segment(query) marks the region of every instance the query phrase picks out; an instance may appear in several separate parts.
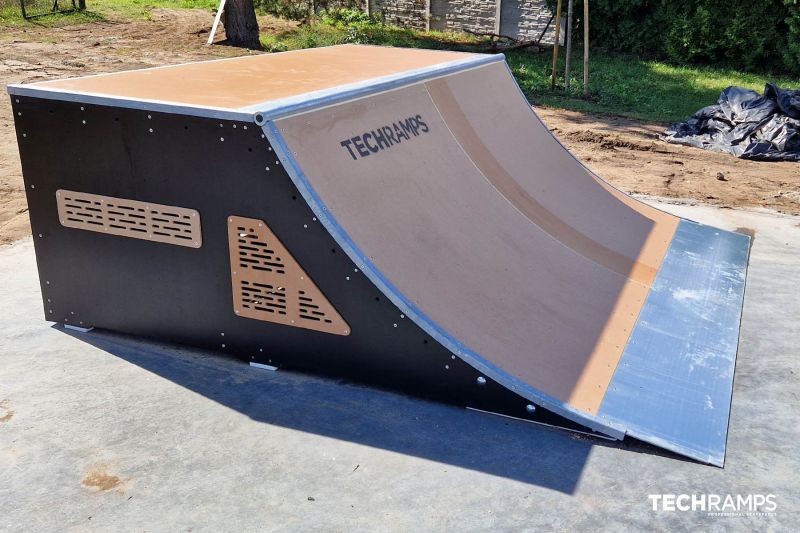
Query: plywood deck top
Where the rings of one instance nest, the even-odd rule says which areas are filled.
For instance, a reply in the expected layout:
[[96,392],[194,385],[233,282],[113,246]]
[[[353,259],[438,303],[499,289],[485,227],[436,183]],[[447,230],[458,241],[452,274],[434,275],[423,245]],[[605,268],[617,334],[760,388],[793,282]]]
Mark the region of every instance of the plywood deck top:
[[179,105],[209,107],[237,111],[268,102],[299,96],[308,93],[429,68],[439,65],[481,57],[479,54],[355,45],[338,46],[210,61],[38,83],[26,86],[91,95],[171,103]]

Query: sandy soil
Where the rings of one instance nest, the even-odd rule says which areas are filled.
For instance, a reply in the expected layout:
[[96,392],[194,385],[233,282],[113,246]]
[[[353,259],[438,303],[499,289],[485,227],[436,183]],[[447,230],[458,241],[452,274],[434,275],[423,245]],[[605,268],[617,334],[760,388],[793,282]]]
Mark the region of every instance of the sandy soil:
[[[663,125],[641,123],[626,119],[543,108],[537,110],[545,122],[571,151],[597,173],[627,192],[701,201],[726,206],[762,206],[800,215],[800,165],[792,163],[763,163],[744,161],[725,155],[663,143],[656,138]],[[155,9],[150,20],[102,22],[57,28],[40,26],[23,29],[3,28],[0,38],[0,86],[16,83],[246,54],[248,51],[222,46],[204,47],[213,16],[207,11]],[[0,245],[29,235],[30,230],[9,99],[0,96]],[[271,17],[259,20],[263,29],[277,31],[285,29],[288,23]]]
[[537,108],[537,112],[554,133],[573,154],[599,175],[629,193],[690,200],[728,207],[764,207],[791,214],[800,214],[800,164],[791,162],[777,163],[741,160],[729,155],[666,143],[657,139],[665,125],[643,123],[623,118],[588,114],[547,108]]

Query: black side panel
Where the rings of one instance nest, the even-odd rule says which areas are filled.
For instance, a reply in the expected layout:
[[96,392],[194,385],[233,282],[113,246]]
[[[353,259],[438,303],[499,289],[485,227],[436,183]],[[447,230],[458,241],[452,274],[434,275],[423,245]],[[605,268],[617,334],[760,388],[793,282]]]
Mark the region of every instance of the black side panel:
[[[525,408],[529,402],[490,380],[481,386],[477,372],[452,354],[405,317],[362,275],[321,225],[300,196],[257,126],[252,124],[22,97],[12,97],[41,283],[45,316],[50,321],[103,328],[154,339],[221,350],[245,359],[281,367],[341,377],[443,401],[571,427],[579,426],[541,409],[531,416]],[[352,328],[350,336],[334,335],[238,317],[233,313],[226,218],[232,214],[265,220]],[[197,249],[63,227],[58,220],[55,197],[58,188],[195,209],[201,214],[203,245]]]

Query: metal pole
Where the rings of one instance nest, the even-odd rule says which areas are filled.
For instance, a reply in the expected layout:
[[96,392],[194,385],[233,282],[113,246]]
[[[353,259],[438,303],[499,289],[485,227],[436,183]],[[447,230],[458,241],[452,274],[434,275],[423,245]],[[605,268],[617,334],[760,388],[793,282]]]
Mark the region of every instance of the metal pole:
[[569,92],[570,84],[570,64],[571,56],[572,34],[573,12],[573,0],[568,0],[567,23],[566,39],[565,64],[565,79],[564,84],[566,93]]
[[584,76],[583,83],[584,95],[588,97],[589,91],[589,0],[583,0],[584,12],[583,21],[584,45],[583,64]]
[[554,89],[556,84],[557,67],[557,63],[559,51],[559,46],[561,22],[561,16],[562,0],[557,1],[556,19],[555,36],[553,50],[551,85],[551,89]]

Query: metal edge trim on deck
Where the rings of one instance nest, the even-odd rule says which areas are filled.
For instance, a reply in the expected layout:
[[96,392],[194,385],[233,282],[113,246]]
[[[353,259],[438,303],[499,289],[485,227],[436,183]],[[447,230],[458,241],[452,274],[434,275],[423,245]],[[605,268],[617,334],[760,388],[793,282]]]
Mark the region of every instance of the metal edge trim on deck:
[[10,85],[6,88],[11,96],[21,96],[95,105],[137,110],[185,115],[203,118],[210,118],[254,123],[253,113],[220,108],[203,106],[195,106],[164,101],[126,97],[118,97],[93,93],[80,92],[51,88],[47,89],[32,85]]

